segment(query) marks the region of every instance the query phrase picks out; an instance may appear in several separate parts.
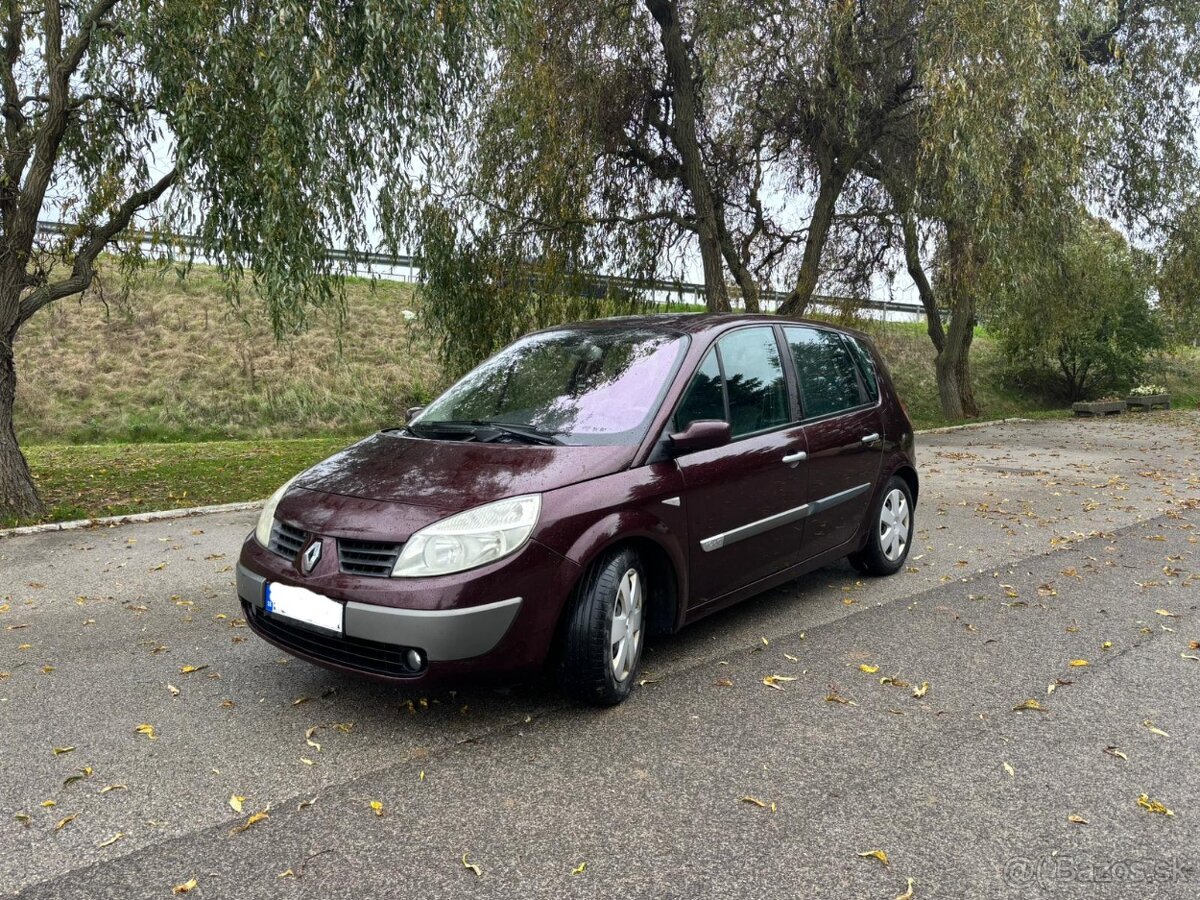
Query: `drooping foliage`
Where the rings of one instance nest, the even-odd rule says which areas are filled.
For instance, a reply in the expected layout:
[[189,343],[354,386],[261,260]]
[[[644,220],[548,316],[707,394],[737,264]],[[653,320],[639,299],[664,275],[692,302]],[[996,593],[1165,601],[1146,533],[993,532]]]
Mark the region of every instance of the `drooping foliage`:
[[1163,335],[1149,302],[1152,272],[1149,258],[1131,249],[1125,238],[1106,223],[1085,217],[1063,237],[1052,257],[1044,260],[1039,271],[1027,273],[1004,297],[992,322],[1000,332],[1011,378],[1022,390],[1073,401],[1131,389],[1146,369],[1148,352],[1162,346]]
[[[12,430],[11,410],[16,383],[11,351],[21,325],[44,306],[88,288],[98,255],[131,225],[159,233],[173,229],[198,235],[197,252],[224,269],[234,294],[244,274],[253,279],[279,332],[301,324],[308,308],[337,301],[339,265],[324,252],[329,245],[346,246],[352,264],[378,234],[385,245],[398,245],[410,227],[410,173],[415,154],[451,125],[477,78],[497,27],[513,9],[509,0],[414,0],[400,4],[378,0],[85,0],[4,0],[1,4],[3,107],[3,165],[0,174],[0,514],[35,512],[40,506]],[[69,222],[66,233],[46,239],[37,228],[41,217]]]

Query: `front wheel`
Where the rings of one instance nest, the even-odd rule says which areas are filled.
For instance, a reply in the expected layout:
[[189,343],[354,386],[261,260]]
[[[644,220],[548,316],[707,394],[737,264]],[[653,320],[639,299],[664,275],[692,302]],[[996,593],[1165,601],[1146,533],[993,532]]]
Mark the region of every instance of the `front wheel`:
[[610,553],[592,565],[577,590],[564,637],[565,642],[561,673],[561,684],[565,692],[584,702],[600,706],[616,705],[627,697],[633,685],[644,642],[648,583],[643,566],[636,552],[628,547]]
[[908,554],[914,527],[912,491],[905,480],[897,476],[892,476],[885,486],[880,498],[869,513],[868,520],[869,535],[865,548],[850,555],[849,560],[855,568],[864,573],[875,576],[885,576],[895,574],[903,566]]

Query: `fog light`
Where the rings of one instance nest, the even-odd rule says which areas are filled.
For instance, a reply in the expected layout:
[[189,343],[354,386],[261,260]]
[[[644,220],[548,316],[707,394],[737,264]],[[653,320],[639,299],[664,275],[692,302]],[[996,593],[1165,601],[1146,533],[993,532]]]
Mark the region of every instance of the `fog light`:
[[418,649],[408,649],[404,656],[406,665],[413,671],[421,671],[425,665],[425,660],[423,654]]

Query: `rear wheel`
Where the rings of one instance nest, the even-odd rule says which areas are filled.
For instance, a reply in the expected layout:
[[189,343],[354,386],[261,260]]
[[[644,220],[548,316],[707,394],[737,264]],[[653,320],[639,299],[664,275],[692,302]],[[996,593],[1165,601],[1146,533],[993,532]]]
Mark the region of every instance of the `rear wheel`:
[[644,643],[648,584],[644,567],[636,552],[630,548],[621,548],[606,555],[591,566],[577,590],[565,633],[561,673],[561,685],[565,692],[584,702],[602,706],[614,705],[627,697],[634,682]]
[[849,556],[850,561],[859,571],[876,576],[894,575],[904,564],[908,555],[914,527],[913,502],[910,488],[903,478],[894,475],[888,481],[879,499],[871,510],[868,520],[869,534],[865,548]]

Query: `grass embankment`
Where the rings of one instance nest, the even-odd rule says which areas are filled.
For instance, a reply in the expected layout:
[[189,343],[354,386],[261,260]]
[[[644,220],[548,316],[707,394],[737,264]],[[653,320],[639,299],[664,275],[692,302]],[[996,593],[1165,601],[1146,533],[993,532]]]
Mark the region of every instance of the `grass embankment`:
[[[18,386],[17,429],[53,521],[263,498],[294,473],[381,426],[402,421],[406,408],[424,402],[444,385],[431,351],[402,313],[415,307],[410,285],[353,281],[348,285],[346,322],[340,343],[331,313],[315,313],[308,330],[276,344],[260,305],[249,297],[240,311],[230,308],[215,272],[200,266],[181,279],[173,273],[145,272],[137,278],[126,301],[113,296],[112,276],[106,288],[43,310],[23,329],[17,344]],[[946,424],[938,406],[931,345],[922,324],[859,322],[879,343],[918,429]],[[998,345],[981,328],[972,352],[977,397],[986,417],[1059,415],[1062,410],[1015,394],[1002,386]],[[1200,350],[1161,361],[1153,379],[1168,384],[1180,405],[1194,405],[1200,393]],[[28,523],[0,520],[0,527]]]

